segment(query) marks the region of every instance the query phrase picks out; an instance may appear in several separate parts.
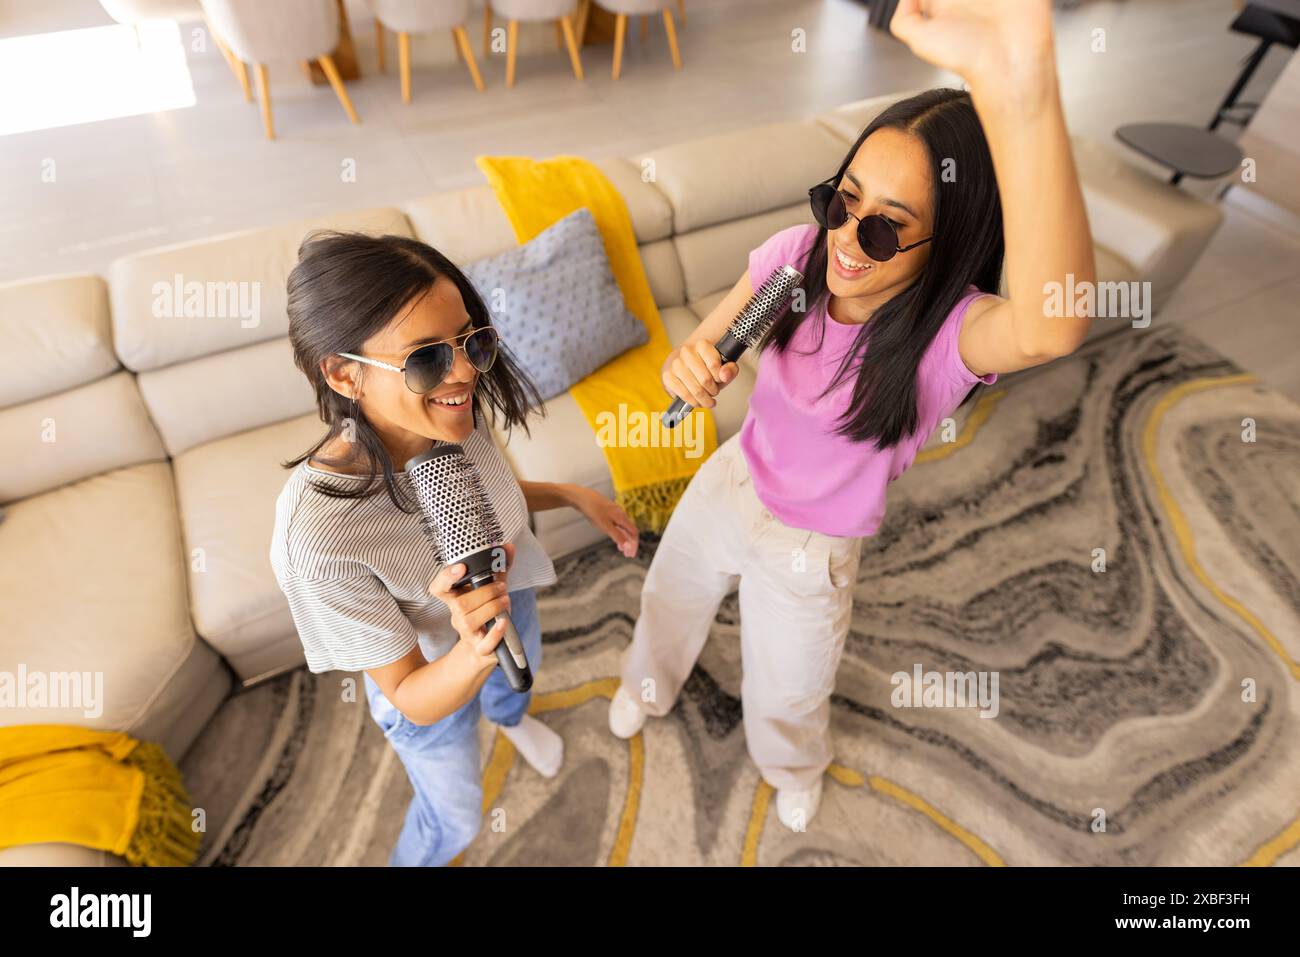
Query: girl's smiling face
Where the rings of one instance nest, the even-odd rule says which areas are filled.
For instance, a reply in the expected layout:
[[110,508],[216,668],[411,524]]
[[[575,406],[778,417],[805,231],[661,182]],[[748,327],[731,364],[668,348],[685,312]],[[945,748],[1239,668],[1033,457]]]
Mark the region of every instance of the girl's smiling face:
[[[424,396],[409,390],[403,374],[338,357],[326,359],[324,371],[332,389],[346,396],[351,396],[382,439],[396,469],[403,469],[406,459],[427,449],[431,439],[462,443],[474,429],[474,392],[479,374],[460,348],[455,350],[453,364],[445,379]],[[420,346],[459,336],[473,327],[459,290],[451,279],[440,276],[429,290],[404,306],[393,320],[364,343],[358,354],[401,367],[411,352]]]
[[893,222],[897,234],[900,247],[930,237],[933,221],[930,162],[925,148],[919,137],[892,127],[881,127],[865,139],[836,187],[843,195],[847,209],[852,214],[838,230],[827,230],[827,288],[837,299],[888,299],[911,284],[929,259],[929,244],[897,255],[885,262],[873,261],[861,248],[857,238],[858,218],[878,214]]

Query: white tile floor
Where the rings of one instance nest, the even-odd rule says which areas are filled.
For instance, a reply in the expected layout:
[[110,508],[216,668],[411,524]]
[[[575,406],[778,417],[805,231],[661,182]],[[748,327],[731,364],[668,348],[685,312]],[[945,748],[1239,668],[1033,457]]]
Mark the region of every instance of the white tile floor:
[[[685,69],[672,71],[662,25],[655,20],[645,43],[630,31],[622,80],[611,81],[609,44],[583,50],[587,81],[576,82],[548,24],[525,26],[516,88],[504,88],[504,56],[479,57],[488,91],[476,93],[447,36],[415,37],[414,104],[400,103],[392,40],[388,75],[377,74],[372,30],[363,6],[348,0],[364,76],[349,88],[363,125],[351,127],[327,87],[310,87],[295,64],[272,65],[271,82],[279,140],[264,141],[256,105],[244,104],[236,83],[215,49],[187,55],[198,104],[188,109],[0,137],[0,281],[61,272],[104,271],[114,258],[135,250],[349,208],[396,203],[433,191],[481,181],[472,160],[481,153],[614,155],[762,122],[810,115],[837,104],[885,92],[949,83],[954,79],[913,57],[899,42],[866,27],[866,7],[851,0],[687,0],[689,21],[679,32]],[[1093,0],[1058,15],[1057,46],[1065,105],[1071,129],[1110,143],[1115,126],[1147,118],[1204,124],[1253,43],[1225,29],[1234,14],[1233,0]],[[1292,361],[1300,287],[1300,230],[1272,222],[1229,196],[1224,226],[1196,269],[1157,321],[1182,321],[1248,369],[1300,400],[1300,362]],[[109,22],[95,0],[0,0],[0,36],[69,29]],[[1279,71],[1289,52],[1274,50],[1245,97],[1254,100]],[[791,52],[791,30],[806,30],[807,53]],[[42,163],[53,159],[58,173],[55,183],[41,182]],[[477,54],[481,52],[481,15],[468,27]],[[356,182],[343,182],[340,169],[349,158],[356,162]],[[1105,31],[1106,52],[1091,49],[1098,29]]]

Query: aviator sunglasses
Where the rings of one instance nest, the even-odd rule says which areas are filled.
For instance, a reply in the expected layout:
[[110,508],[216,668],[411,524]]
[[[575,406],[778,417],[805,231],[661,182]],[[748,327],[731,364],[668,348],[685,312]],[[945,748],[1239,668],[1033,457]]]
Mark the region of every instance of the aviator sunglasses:
[[491,368],[498,354],[498,332],[494,327],[486,326],[473,329],[454,337],[420,346],[407,354],[401,366],[397,366],[358,354],[342,352],[340,356],[391,371],[403,373],[407,387],[412,392],[423,395],[438,387],[452,370],[456,350],[463,351],[470,364],[480,373],[485,373]]
[[928,237],[906,246],[899,246],[896,227],[882,215],[876,214],[860,217],[848,210],[844,193],[833,185],[835,177],[809,189],[810,206],[815,220],[819,226],[831,230],[840,229],[851,216],[858,221],[856,234],[860,248],[875,262],[885,262],[893,258],[896,253],[905,252],[929,242],[934,237]]

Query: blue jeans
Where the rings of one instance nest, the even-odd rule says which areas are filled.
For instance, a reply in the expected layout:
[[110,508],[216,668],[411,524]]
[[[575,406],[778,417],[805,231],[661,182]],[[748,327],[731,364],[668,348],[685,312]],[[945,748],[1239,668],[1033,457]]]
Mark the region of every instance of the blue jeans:
[[[444,866],[469,845],[481,828],[482,802],[478,726],[480,715],[501,726],[515,726],[525,717],[532,693],[514,693],[500,668],[494,668],[477,697],[453,713],[430,725],[417,725],[399,712],[366,673],[364,679],[370,712],[403,763],[414,792],[403,827],[389,861],[390,866]],[[534,674],[541,665],[541,632],[533,588],[510,592],[511,616]]]

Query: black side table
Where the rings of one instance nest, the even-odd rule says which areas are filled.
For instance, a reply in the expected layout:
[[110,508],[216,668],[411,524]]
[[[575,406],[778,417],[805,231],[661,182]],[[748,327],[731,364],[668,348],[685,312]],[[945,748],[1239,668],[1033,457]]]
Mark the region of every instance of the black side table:
[[1204,179],[1216,179],[1233,171],[1241,162],[1243,154],[1237,146],[1212,132],[1186,124],[1172,123],[1141,123],[1122,126],[1115,131],[1117,139],[1144,156],[1175,171],[1170,184],[1177,184],[1184,175]]

